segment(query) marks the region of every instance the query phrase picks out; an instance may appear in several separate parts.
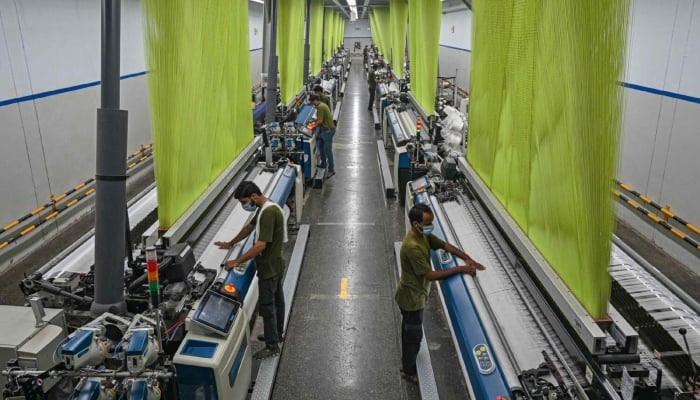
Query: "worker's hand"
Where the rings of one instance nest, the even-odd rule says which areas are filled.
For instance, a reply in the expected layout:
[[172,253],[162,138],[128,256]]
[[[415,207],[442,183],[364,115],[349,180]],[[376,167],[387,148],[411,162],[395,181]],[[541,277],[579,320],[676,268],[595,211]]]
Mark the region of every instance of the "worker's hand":
[[485,270],[484,266],[472,260],[468,260],[466,264],[458,267],[459,268],[461,269],[461,273],[470,275],[473,277],[477,276],[476,275],[477,270]]
[[230,242],[222,241],[218,241],[214,243],[217,246],[221,249],[229,249],[234,245]]
[[238,266],[239,264],[240,263],[236,260],[228,260],[224,265],[224,269],[228,271]]

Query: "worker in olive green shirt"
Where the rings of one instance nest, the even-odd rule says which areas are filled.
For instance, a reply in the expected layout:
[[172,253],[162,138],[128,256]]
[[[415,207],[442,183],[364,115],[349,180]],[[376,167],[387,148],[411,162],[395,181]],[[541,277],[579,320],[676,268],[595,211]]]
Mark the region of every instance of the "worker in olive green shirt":
[[276,204],[265,197],[257,185],[250,181],[243,181],[234,192],[234,198],[238,200],[246,211],[252,212],[257,210],[255,216],[231,241],[214,243],[222,249],[229,249],[237,243],[245,239],[255,230],[255,240],[253,246],[238,258],[225,262],[225,269],[228,270],[241,265],[247,261],[254,258],[257,271],[259,294],[259,312],[263,319],[264,334],[257,338],[265,341],[266,347],[253,355],[257,360],[277,356],[281,352],[278,344],[283,338],[285,304],[282,283],[286,263],[283,254],[283,244],[286,240],[286,227],[281,208]]
[[319,124],[316,136],[316,145],[319,149],[321,159],[317,167],[327,168],[326,179],[336,174],[335,173],[332,146],[332,140],[335,133],[335,126],[332,114],[329,108],[326,104],[321,102],[318,95],[313,94],[309,97],[311,104],[317,107],[316,120]]
[[[429,294],[431,281],[445,279],[457,274],[468,274],[475,276],[477,270],[484,270],[485,267],[457,248],[443,241],[432,234],[434,216],[430,208],[423,204],[418,204],[409,211],[409,220],[411,228],[404,238],[400,251],[401,271],[401,278],[395,293],[395,299],[401,311],[402,317],[401,339],[402,351],[402,364],[401,373],[404,378],[414,383],[418,382],[416,366],[416,360],[423,335],[422,325],[424,308]],[[467,265],[462,265],[445,270],[432,270],[431,265],[430,250],[442,249],[465,261]]]
[[369,88],[369,95],[370,97],[368,107],[368,111],[371,111],[374,105],[375,101],[375,96],[377,88],[377,85],[379,81],[376,76],[377,65],[373,64],[368,74],[367,80]]
[[318,85],[313,88],[314,95],[315,94],[319,97],[321,102],[325,103],[331,111],[332,114],[332,108],[330,100],[330,96],[324,94],[324,90],[323,90],[322,86]]

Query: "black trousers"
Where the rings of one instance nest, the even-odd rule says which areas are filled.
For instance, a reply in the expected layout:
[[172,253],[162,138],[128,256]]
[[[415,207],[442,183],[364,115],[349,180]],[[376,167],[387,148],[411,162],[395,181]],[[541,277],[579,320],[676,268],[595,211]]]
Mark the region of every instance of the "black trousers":
[[265,343],[270,346],[275,345],[279,342],[280,335],[282,336],[284,328],[284,321],[285,303],[282,282],[283,273],[275,277],[267,279],[258,279],[259,295],[259,312],[263,319]]
[[371,110],[374,105],[375,101],[376,86],[375,88],[371,88],[370,86],[369,90],[369,94],[370,98],[369,101],[368,110]]
[[412,375],[417,374],[416,365],[416,361],[423,335],[422,323],[423,319],[423,310],[411,311],[406,311],[401,308],[402,319],[401,336],[402,358],[402,367],[405,374]]

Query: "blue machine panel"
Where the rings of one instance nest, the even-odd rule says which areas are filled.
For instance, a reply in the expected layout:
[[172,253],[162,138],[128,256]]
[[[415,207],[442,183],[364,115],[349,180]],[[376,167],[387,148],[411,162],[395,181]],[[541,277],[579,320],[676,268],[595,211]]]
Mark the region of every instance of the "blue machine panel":
[[129,400],[148,400],[148,387],[146,381],[137,381],[132,384],[130,392]]
[[177,374],[178,396],[179,399],[197,399],[218,400],[217,387],[216,389],[214,372],[211,368],[198,367],[186,365],[175,364]]
[[94,333],[92,330],[86,330],[80,330],[75,334],[73,338],[68,341],[61,349],[61,355],[75,355],[79,356],[83,354],[88,351],[92,342]]
[[297,117],[294,122],[298,125],[306,125],[313,115],[315,111],[315,107],[309,104],[303,104],[298,111]]
[[77,400],[98,400],[100,395],[101,388],[99,382],[90,380],[85,382],[80,391],[77,397],[74,398]]
[[126,351],[126,356],[138,356],[142,355],[146,352],[148,345],[148,341],[149,335],[147,330],[139,330],[134,332],[129,342],[129,345]]
[[214,355],[218,346],[218,343],[199,340],[187,339],[180,354],[195,357],[211,359]]
[[[294,186],[296,178],[296,168],[290,166],[286,166],[280,178],[268,199],[283,207]],[[235,268],[230,271],[224,283],[225,284],[232,283],[240,293],[242,299],[245,299],[245,297],[255,274],[254,261],[249,261],[240,270]],[[254,234],[251,234],[245,241],[237,257],[244,253],[253,246]]]
[[233,362],[230,370],[228,375],[229,379],[229,384],[231,388],[234,385],[243,361],[244,356],[246,352],[248,344],[248,341],[244,339],[242,342],[240,347]]
[[[460,274],[444,280],[444,297],[448,312],[465,366],[476,398],[481,399],[495,399],[499,396],[509,397],[511,394],[502,372],[490,348],[490,344],[465,283]],[[434,267],[442,270],[451,268],[457,265],[453,256],[445,251],[431,251]],[[433,234],[442,239],[446,239],[441,222],[436,218],[433,223],[434,227]],[[413,201],[417,204],[425,204],[430,206],[429,194],[424,192],[416,195]]]

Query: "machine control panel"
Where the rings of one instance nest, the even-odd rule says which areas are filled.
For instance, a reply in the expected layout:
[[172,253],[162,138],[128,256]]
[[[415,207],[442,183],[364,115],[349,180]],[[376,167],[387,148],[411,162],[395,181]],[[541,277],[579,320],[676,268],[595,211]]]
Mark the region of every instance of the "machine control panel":
[[438,252],[439,258],[442,265],[446,265],[451,263],[453,259],[452,258],[451,254],[441,249]]
[[473,353],[477,363],[480,373],[484,375],[488,375],[495,370],[495,364],[493,360],[489,350],[486,344],[477,344],[473,349]]
[[195,312],[192,321],[202,328],[206,330],[223,336],[227,336],[232,326],[241,304],[229,296],[225,295],[221,292],[209,289],[206,293],[201,301],[199,306]]

